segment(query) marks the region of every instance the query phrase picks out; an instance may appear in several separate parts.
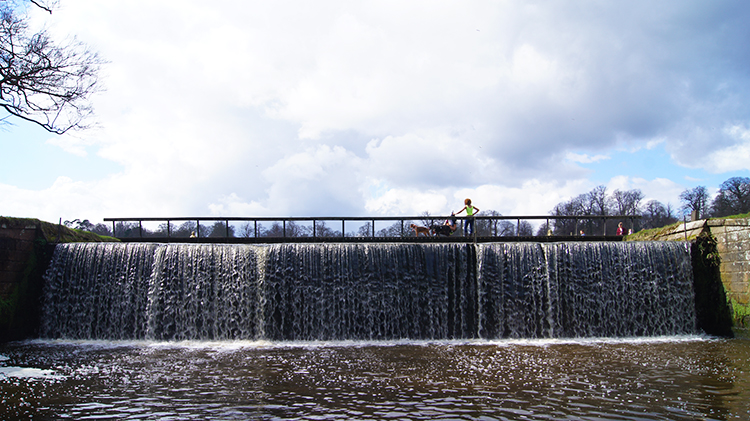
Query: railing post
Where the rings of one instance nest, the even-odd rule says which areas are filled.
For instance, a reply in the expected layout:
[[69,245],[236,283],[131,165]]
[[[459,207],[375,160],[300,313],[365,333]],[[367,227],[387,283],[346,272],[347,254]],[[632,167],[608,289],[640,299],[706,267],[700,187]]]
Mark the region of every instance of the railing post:
[[686,215],[683,215],[683,228],[685,240],[686,242],[688,237],[687,232],[686,219]]
[[[582,229],[589,235],[597,233],[596,224],[603,223],[598,235],[607,236],[607,223],[613,218],[622,220],[623,224],[628,224],[629,231],[636,231],[635,222],[639,220],[640,215],[566,215],[512,216],[492,215],[481,218],[489,223],[487,236],[495,238],[503,234],[498,227],[500,221],[505,222],[516,218],[516,226],[517,236],[521,236],[521,220],[540,220],[546,222],[546,229],[552,230],[552,222],[561,221],[566,224],[574,220],[575,236]],[[156,234],[167,241],[172,238],[172,217],[166,218],[105,218],[105,222],[112,222],[112,235],[117,238],[131,237],[134,242],[138,238],[147,239]],[[200,224],[202,220],[215,221],[217,225],[223,222],[226,230],[225,235],[215,234],[222,238],[229,239],[234,236],[230,231],[229,221],[253,221],[255,238],[259,240],[261,227],[258,222],[264,220],[275,221],[282,221],[282,236],[287,239],[295,233],[287,231],[287,222],[292,222],[297,219],[288,217],[268,218],[264,217],[219,218],[189,218],[174,218],[178,221],[188,221],[195,220],[196,237],[203,238]],[[407,238],[410,230],[405,222],[412,220],[405,217],[390,216],[386,217],[324,217],[323,219],[332,221],[341,220],[341,231],[340,238],[348,238],[346,230],[346,220],[373,224],[371,230],[361,228],[354,236],[365,238],[369,235],[374,239],[378,234],[375,224],[379,221],[398,221],[400,228],[400,237]],[[144,221],[149,222],[153,221],[162,222],[166,221],[166,227],[160,225],[157,232],[153,233],[147,230],[143,225]],[[478,217],[472,219],[475,226],[470,241],[479,242],[479,236]],[[317,217],[304,217],[300,220],[312,221],[313,225],[312,234],[313,238],[317,238]],[[127,234],[122,227],[128,227],[134,220],[138,223],[139,235],[135,236],[129,228]],[[459,229],[467,228],[468,217],[458,217],[460,222]],[[242,236],[252,237],[248,223]],[[123,232],[118,233],[118,222]],[[569,225],[566,232],[570,230]]]

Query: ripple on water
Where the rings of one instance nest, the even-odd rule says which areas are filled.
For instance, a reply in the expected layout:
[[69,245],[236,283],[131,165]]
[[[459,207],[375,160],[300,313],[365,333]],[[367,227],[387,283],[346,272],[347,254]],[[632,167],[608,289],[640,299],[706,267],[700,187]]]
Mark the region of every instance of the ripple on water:
[[205,343],[73,343],[37,341],[7,344],[1,348],[0,368],[9,372],[11,367],[45,375],[12,377],[0,375],[0,411],[16,417],[77,418],[116,417],[146,419],[170,418],[263,419],[520,419],[637,419],[642,420],[747,419],[750,399],[750,344],[741,340],[715,340],[697,337],[679,339],[567,341],[372,343],[269,344]]

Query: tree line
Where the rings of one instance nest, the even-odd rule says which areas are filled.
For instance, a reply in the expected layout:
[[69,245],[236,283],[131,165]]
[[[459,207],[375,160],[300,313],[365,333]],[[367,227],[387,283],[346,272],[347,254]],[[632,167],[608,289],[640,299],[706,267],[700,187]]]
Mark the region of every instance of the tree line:
[[[188,238],[192,237],[209,238],[222,238],[231,237],[236,238],[291,237],[342,237],[342,230],[333,228],[322,221],[316,221],[314,226],[290,221],[265,224],[248,222],[235,226],[222,221],[216,221],[211,224],[200,224],[195,221],[187,221],[178,225],[162,223],[155,230],[144,227],[136,221],[123,221],[115,223],[113,235],[112,226],[102,223],[95,224],[86,219],[75,219],[71,221],[64,221],[64,225],[70,228],[88,231],[104,236],[114,236],[120,238]],[[358,226],[355,230],[346,232],[346,237],[412,237],[414,233],[410,226],[411,222],[421,226],[443,225],[444,220],[424,212],[417,221],[410,220],[398,221],[386,227],[373,230],[372,222],[367,221]],[[533,227],[527,220],[514,223],[506,220],[498,221],[477,220],[476,224],[477,236],[512,236],[517,235],[533,236]],[[482,213],[486,215],[502,216],[498,212],[490,210]],[[460,226],[454,235],[461,235]]]
[[[699,186],[683,191],[679,197],[681,204],[676,210],[670,203],[664,204],[657,200],[650,200],[644,204],[644,195],[640,189],[626,190],[615,190],[609,194],[605,186],[598,186],[589,192],[577,196],[568,201],[559,203],[550,213],[559,216],[596,215],[621,215],[634,217],[627,228],[634,230],[657,228],[676,222],[686,215],[694,215],[700,218],[717,218],[744,214],[750,212],[750,177],[732,177],[722,183],[716,196],[711,199],[705,186]],[[601,221],[580,221],[585,225],[581,229],[588,230],[593,233],[602,233],[605,229],[608,234],[615,232],[617,221],[611,220],[605,224]],[[575,220],[571,221],[557,220],[550,229],[556,234],[574,233]]]
[[[636,231],[643,229],[658,228],[678,221],[683,216],[696,212],[700,218],[719,217],[750,213],[750,177],[732,177],[722,183],[716,196],[711,200],[704,186],[687,189],[680,194],[681,206],[677,208],[654,199],[644,203],[644,195],[640,189],[607,191],[606,186],[597,186],[589,192],[581,194],[558,204],[548,213],[553,216],[582,216],[578,219],[552,220],[548,226],[546,221],[535,230],[529,221],[491,220],[477,220],[475,228],[478,236],[511,236],[578,235],[582,232],[587,235],[615,234],[618,222],[624,222],[626,229]],[[63,222],[68,227],[92,232],[101,235],[124,238],[133,237],[155,238],[164,237],[187,238],[193,236],[205,238],[244,237],[342,237],[342,231],[329,226],[323,221],[316,221],[314,227],[290,221],[266,224],[248,222],[235,226],[222,221],[202,225],[193,220],[177,225],[162,223],[155,229],[144,228],[137,222],[117,222],[113,234],[111,225],[92,223],[88,220],[75,220]],[[398,221],[386,227],[374,231],[372,222],[365,222],[352,231],[346,233],[346,237],[405,237],[414,236],[414,231],[408,227],[412,223],[423,226],[442,225],[445,221],[424,211],[416,221]],[[592,219],[584,218],[589,215],[600,216],[624,216],[627,221]],[[494,210],[481,211],[481,216],[503,216]],[[454,235],[462,235],[460,226]]]

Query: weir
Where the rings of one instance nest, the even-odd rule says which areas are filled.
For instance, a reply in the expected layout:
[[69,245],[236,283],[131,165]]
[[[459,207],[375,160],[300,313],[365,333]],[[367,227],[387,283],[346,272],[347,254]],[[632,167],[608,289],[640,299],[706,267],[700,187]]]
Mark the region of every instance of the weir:
[[41,337],[73,339],[222,340],[343,340],[618,337],[693,334],[697,329],[690,254],[686,243],[668,242],[560,243],[416,244],[282,244],[264,245],[232,244],[80,243],[58,244],[45,278]]

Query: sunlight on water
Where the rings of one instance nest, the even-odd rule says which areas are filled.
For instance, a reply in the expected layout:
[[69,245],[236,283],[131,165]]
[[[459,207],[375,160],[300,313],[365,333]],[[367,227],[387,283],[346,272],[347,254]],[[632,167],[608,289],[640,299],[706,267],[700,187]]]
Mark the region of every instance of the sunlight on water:
[[689,252],[679,243],[558,244],[418,245],[247,245],[113,244],[58,245],[45,281],[41,336],[48,339],[0,345],[0,414],[9,419],[181,419],[347,420],[378,419],[409,420],[641,420],[748,419],[750,342],[744,339],[720,340],[697,335]]
[[429,341],[253,342],[41,341],[13,343],[0,346],[1,366],[38,370],[46,375],[22,377],[0,375],[0,412],[12,418],[35,418],[209,419],[460,419],[471,420],[562,419],[639,420],[747,419],[750,408],[750,341],[713,339],[699,336],[564,340]]

